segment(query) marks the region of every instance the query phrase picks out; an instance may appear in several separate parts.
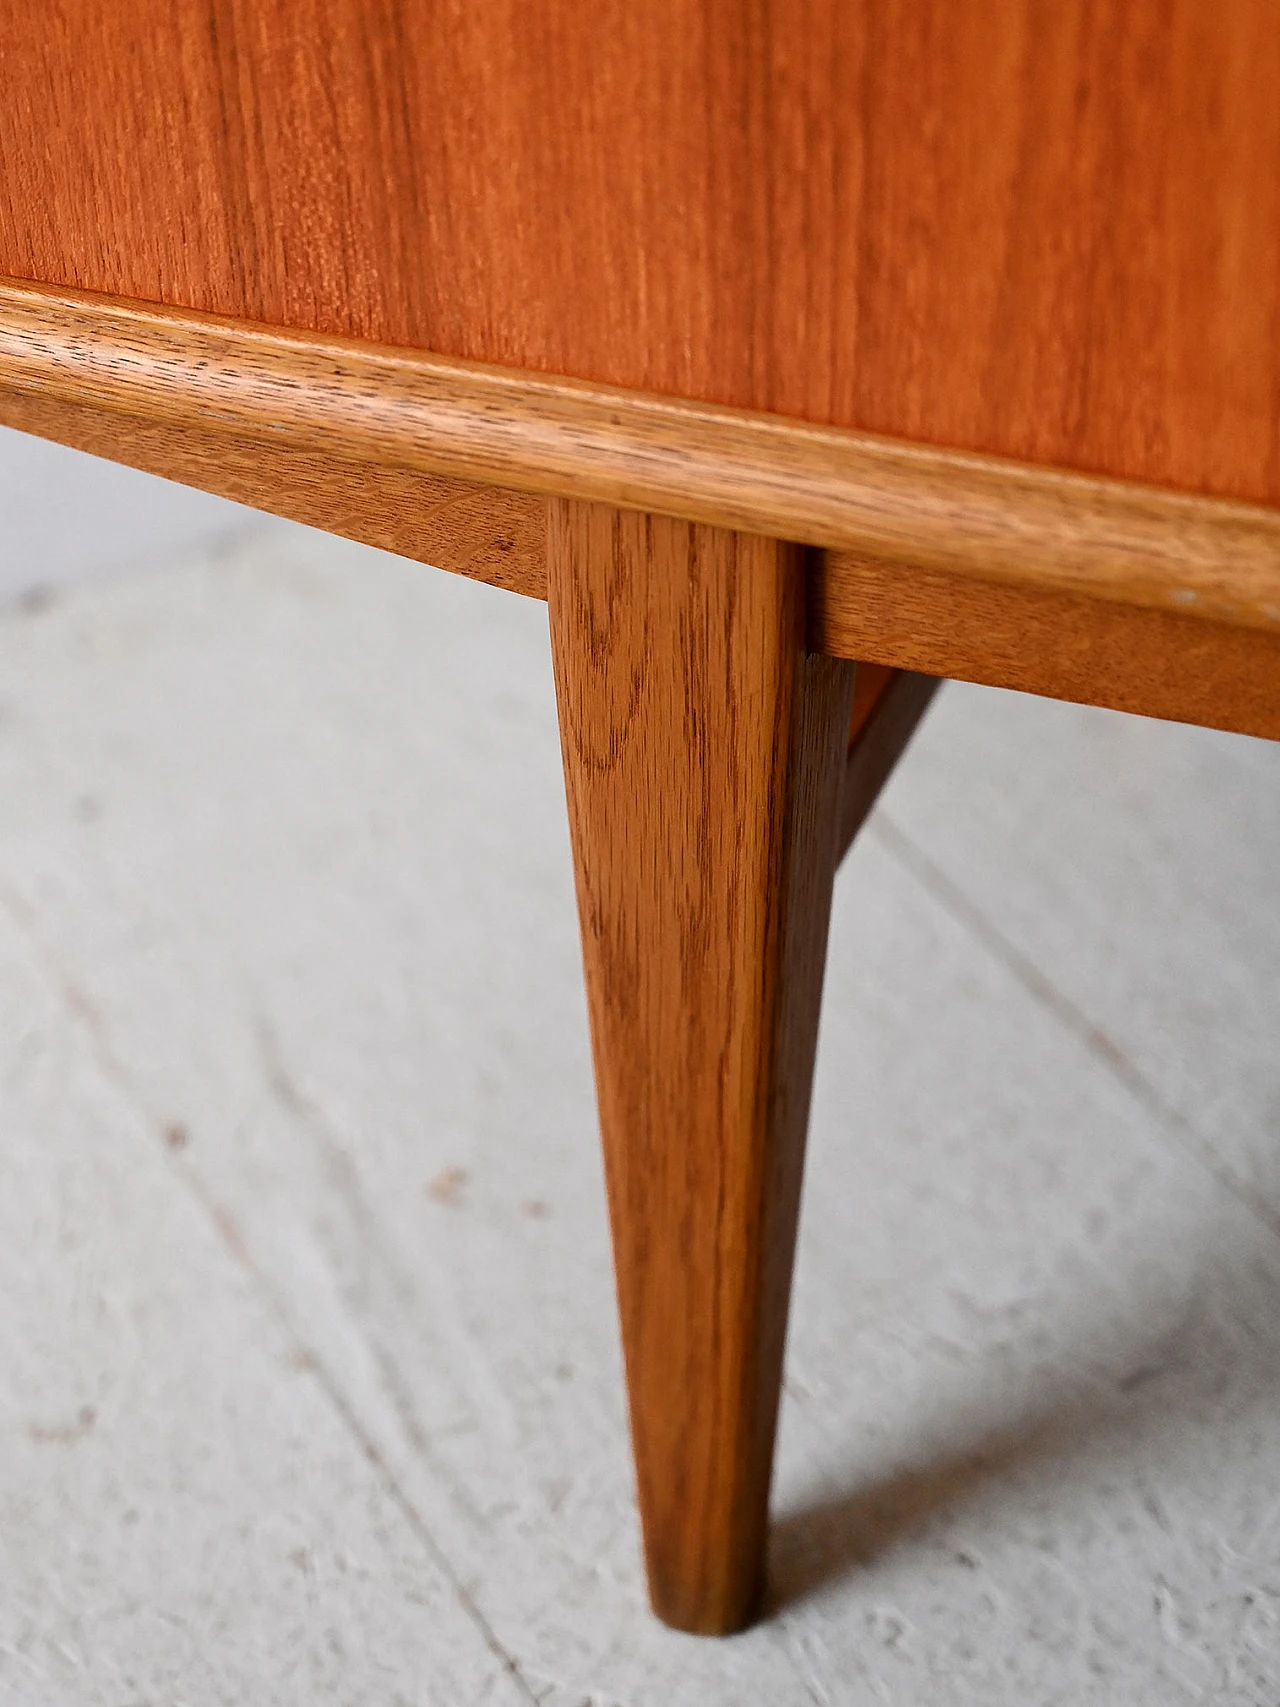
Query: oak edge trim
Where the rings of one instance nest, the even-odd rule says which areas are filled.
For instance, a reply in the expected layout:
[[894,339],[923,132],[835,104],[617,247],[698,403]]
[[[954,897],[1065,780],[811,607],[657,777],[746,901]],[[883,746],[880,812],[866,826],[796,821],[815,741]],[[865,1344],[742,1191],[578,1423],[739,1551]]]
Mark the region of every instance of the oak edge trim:
[[978,581],[1053,591],[1280,633],[1280,509],[1059,470],[539,374],[439,358],[430,353],[272,327],[23,281],[0,280],[0,390],[43,393],[85,407],[253,439],[269,454],[271,444],[545,495],[586,498],[879,559]]

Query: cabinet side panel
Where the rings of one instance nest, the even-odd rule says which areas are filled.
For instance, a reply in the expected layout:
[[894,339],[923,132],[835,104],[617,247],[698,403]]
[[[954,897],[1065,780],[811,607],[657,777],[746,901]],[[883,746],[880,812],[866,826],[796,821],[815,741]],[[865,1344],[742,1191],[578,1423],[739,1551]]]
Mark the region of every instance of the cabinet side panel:
[[1031,0],[612,0],[421,0],[64,0],[0,14],[0,272],[784,414],[1265,502],[1280,498],[1280,43],[1274,0],[1129,0],[1125,6]]

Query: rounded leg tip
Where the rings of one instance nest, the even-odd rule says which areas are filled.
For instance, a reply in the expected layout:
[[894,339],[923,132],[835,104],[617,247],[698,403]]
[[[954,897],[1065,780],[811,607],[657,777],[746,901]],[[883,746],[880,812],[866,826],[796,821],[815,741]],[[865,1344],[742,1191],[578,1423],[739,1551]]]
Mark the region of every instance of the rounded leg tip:
[[690,1635],[724,1637],[740,1633],[759,1620],[764,1602],[763,1573],[756,1573],[750,1580],[711,1585],[701,1581],[674,1580],[666,1572],[659,1576],[651,1572],[649,1585],[652,1610],[659,1620],[670,1628]]

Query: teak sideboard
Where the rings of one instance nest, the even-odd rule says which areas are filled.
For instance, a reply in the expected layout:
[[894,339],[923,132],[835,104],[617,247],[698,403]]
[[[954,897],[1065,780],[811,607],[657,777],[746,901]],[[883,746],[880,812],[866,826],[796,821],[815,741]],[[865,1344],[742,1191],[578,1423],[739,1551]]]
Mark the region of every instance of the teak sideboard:
[[0,8],[0,421],[548,602],[646,1563],[658,1616],[695,1632],[737,1629],[761,1604],[771,1463],[833,872],[943,676],[1280,738],[1280,15],[1273,0],[128,0]]

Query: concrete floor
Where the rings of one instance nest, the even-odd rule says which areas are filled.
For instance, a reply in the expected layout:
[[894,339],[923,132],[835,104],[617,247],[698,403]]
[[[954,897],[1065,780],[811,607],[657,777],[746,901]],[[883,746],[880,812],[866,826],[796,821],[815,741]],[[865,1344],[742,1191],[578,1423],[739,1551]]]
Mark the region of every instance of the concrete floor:
[[0,1702],[115,1707],[241,1703],[998,1704],[1280,1702],[1280,747],[955,685],[946,688],[838,881],[778,1465],[773,1616],[722,1644],[666,1633],[646,1613],[638,1558],[544,608],[3,435],[0,444],[0,579],[17,598],[0,615]]

